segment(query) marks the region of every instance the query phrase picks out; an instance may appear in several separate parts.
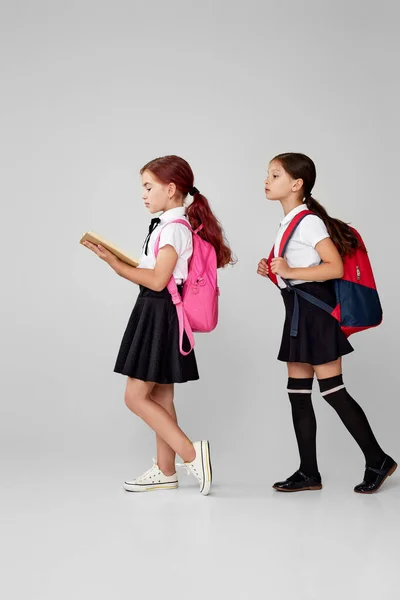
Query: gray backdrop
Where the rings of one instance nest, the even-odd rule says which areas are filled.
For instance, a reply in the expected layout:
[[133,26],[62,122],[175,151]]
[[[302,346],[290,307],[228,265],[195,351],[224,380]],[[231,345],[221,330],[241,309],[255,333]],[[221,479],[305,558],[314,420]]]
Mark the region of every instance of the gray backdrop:
[[[272,284],[256,275],[257,261],[269,252],[281,217],[280,205],[267,202],[262,189],[269,159],[281,151],[304,151],[316,161],[318,177],[314,195],[334,214],[358,227],[369,249],[385,314],[383,326],[351,338],[356,351],[345,360],[345,380],[351,394],[362,403],[383,446],[399,457],[397,380],[399,327],[397,274],[398,234],[398,8],[395,2],[337,1],[157,2],[86,0],[1,2],[0,28],[1,84],[2,309],[1,408],[0,431],[1,453],[13,472],[32,477],[38,464],[49,465],[48,474],[79,464],[82,474],[95,468],[114,473],[117,481],[146,469],[155,450],[152,432],[126,409],[123,402],[125,378],[112,372],[116,353],[137,292],[136,286],[118,277],[107,265],[78,244],[81,234],[90,228],[137,256],[150,219],[142,204],[139,169],[148,160],[171,152],[185,157],[194,169],[196,186],[208,197],[240,262],[220,272],[220,324],[214,333],[195,338],[201,381],[177,387],[176,398],[181,425],[190,437],[211,439],[216,481],[221,483],[262,478],[270,482],[295,470],[298,461],[286,391],[286,366],[276,361],[283,320],[283,304]],[[363,469],[363,457],[329,407],[320,399],[315,385],[321,471],[349,470],[357,480]]]

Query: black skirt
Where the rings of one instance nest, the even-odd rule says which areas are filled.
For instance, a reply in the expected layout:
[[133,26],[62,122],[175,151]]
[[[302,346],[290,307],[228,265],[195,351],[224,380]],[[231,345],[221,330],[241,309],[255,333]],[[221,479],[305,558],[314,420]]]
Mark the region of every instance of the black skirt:
[[[125,331],[115,365],[114,372],[144,381],[162,384],[180,383],[199,379],[194,349],[187,356],[181,355],[179,347],[179,329],[176,308],[172,301],[171,296],[167,288],[160,292],[156,292],[140,285],[140,292],[132,312]],[[186,333],[184,337],[183,350],[189,349]]]
[[[278,360],[286,362],[292,362],[307,363],[313,365],[319,365],[334,361],[340,357],[353,351],[353,348],[342,331],[337,320],[322,309],[312,304],[298,295],[299,307],[299,314],[298,333],[296,337],[290,336],[294,304],[294,293],[285,288],[281,291],[285,306],[286,314],[281,345],[278,356]],[[295,286],[322,300],[334,308],[336,303],[332,280],[325,282],[309,282]]]

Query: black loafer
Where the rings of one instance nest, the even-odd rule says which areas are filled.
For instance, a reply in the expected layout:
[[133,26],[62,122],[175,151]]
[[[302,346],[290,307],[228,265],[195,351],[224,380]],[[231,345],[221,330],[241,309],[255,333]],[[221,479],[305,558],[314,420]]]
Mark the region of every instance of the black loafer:
[[293,475],[284,481],[275,483],[273,486],[274,489],[281,492],[295,492],[309,490],[321,490],[322,488],[321,477],[312,476],[310,477],[300,471],[296,471]]
[[354,489],[355,493],[368,494],[372,494],[379,490],[379,489],[387,478],[393,474],[397,468],[397,464],[390,456],[386,455],[382,465],[380,469],[373,468],[366,465],[363,483],[356,485]]

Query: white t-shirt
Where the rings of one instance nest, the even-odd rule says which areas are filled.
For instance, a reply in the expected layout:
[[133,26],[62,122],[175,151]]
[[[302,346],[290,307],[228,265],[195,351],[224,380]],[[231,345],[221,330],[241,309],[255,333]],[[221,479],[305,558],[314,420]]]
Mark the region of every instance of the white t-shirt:
[[178,207],[161,213],[160,218],[160,222],[151,234],[148,246],[148,255],[144,254],[144,248],[140,257],[138,268],[154,269],[156,262],[156,258],[154,252],[155,242],[161,230],[161,234],[159,248],[169,245],[173,246],[178,255],[178,260],[173,273],[175,279],[178,284],[183,282],[187,279],[188,271],[188,263],[193,251],[193,243],[191,231],[184,224],[175,223],[165,226],[168,222],[179,219],[189,222],[186,216],[186,211],[185,207]]
[[[285,256],[288,265],[293,268],[305,268],[319,265],[322,261],[315,247],[320,241],[330,236],[324,223],[317,215],[308,215],[299,223],[287,246]],[[301,212],[308,209],[306,205],[300,205],[288,213],[281,222],[275,242],[274,253],[275,258],[279,255],[279,248],[283,235],[289,224],[296,215]],[[281,278],[277,276],[278,285],[281,289],[287,287]],[[302,280],[290,280],[291,284],[295,285],[306,282]]]

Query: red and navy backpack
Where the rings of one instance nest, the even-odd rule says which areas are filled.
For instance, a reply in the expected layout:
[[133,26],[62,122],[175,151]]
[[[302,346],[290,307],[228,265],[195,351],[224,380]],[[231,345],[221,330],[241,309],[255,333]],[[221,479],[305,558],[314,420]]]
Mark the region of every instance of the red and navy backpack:
[[[295,317],[292,323],[291,336],[297,336],[298,312],[298,295],[324,310],[337,319],[343,332],[347,337],[356,332],[378,326],[382,321],[383,313],[366,247],[360,235],[355,229],[350,228],[359,240],[359,247],[351,254],[343,258],[344,273],[342,278],[333,280],[336,300],[336,306],[331,306],[294,286],[287,280],[283,280],[289,289],[295,293],[295,307],[294,311]],[[279,249],[279,258],[284,256],[289,242],[296,228],[304,217],[311,214],[316,214],[306,209],[295,216],[285,231]],[[274,284],[278,285],[277,277],[269,270],[269,277]],[[269,267],[274,254],[274,246],[267,261]]]

